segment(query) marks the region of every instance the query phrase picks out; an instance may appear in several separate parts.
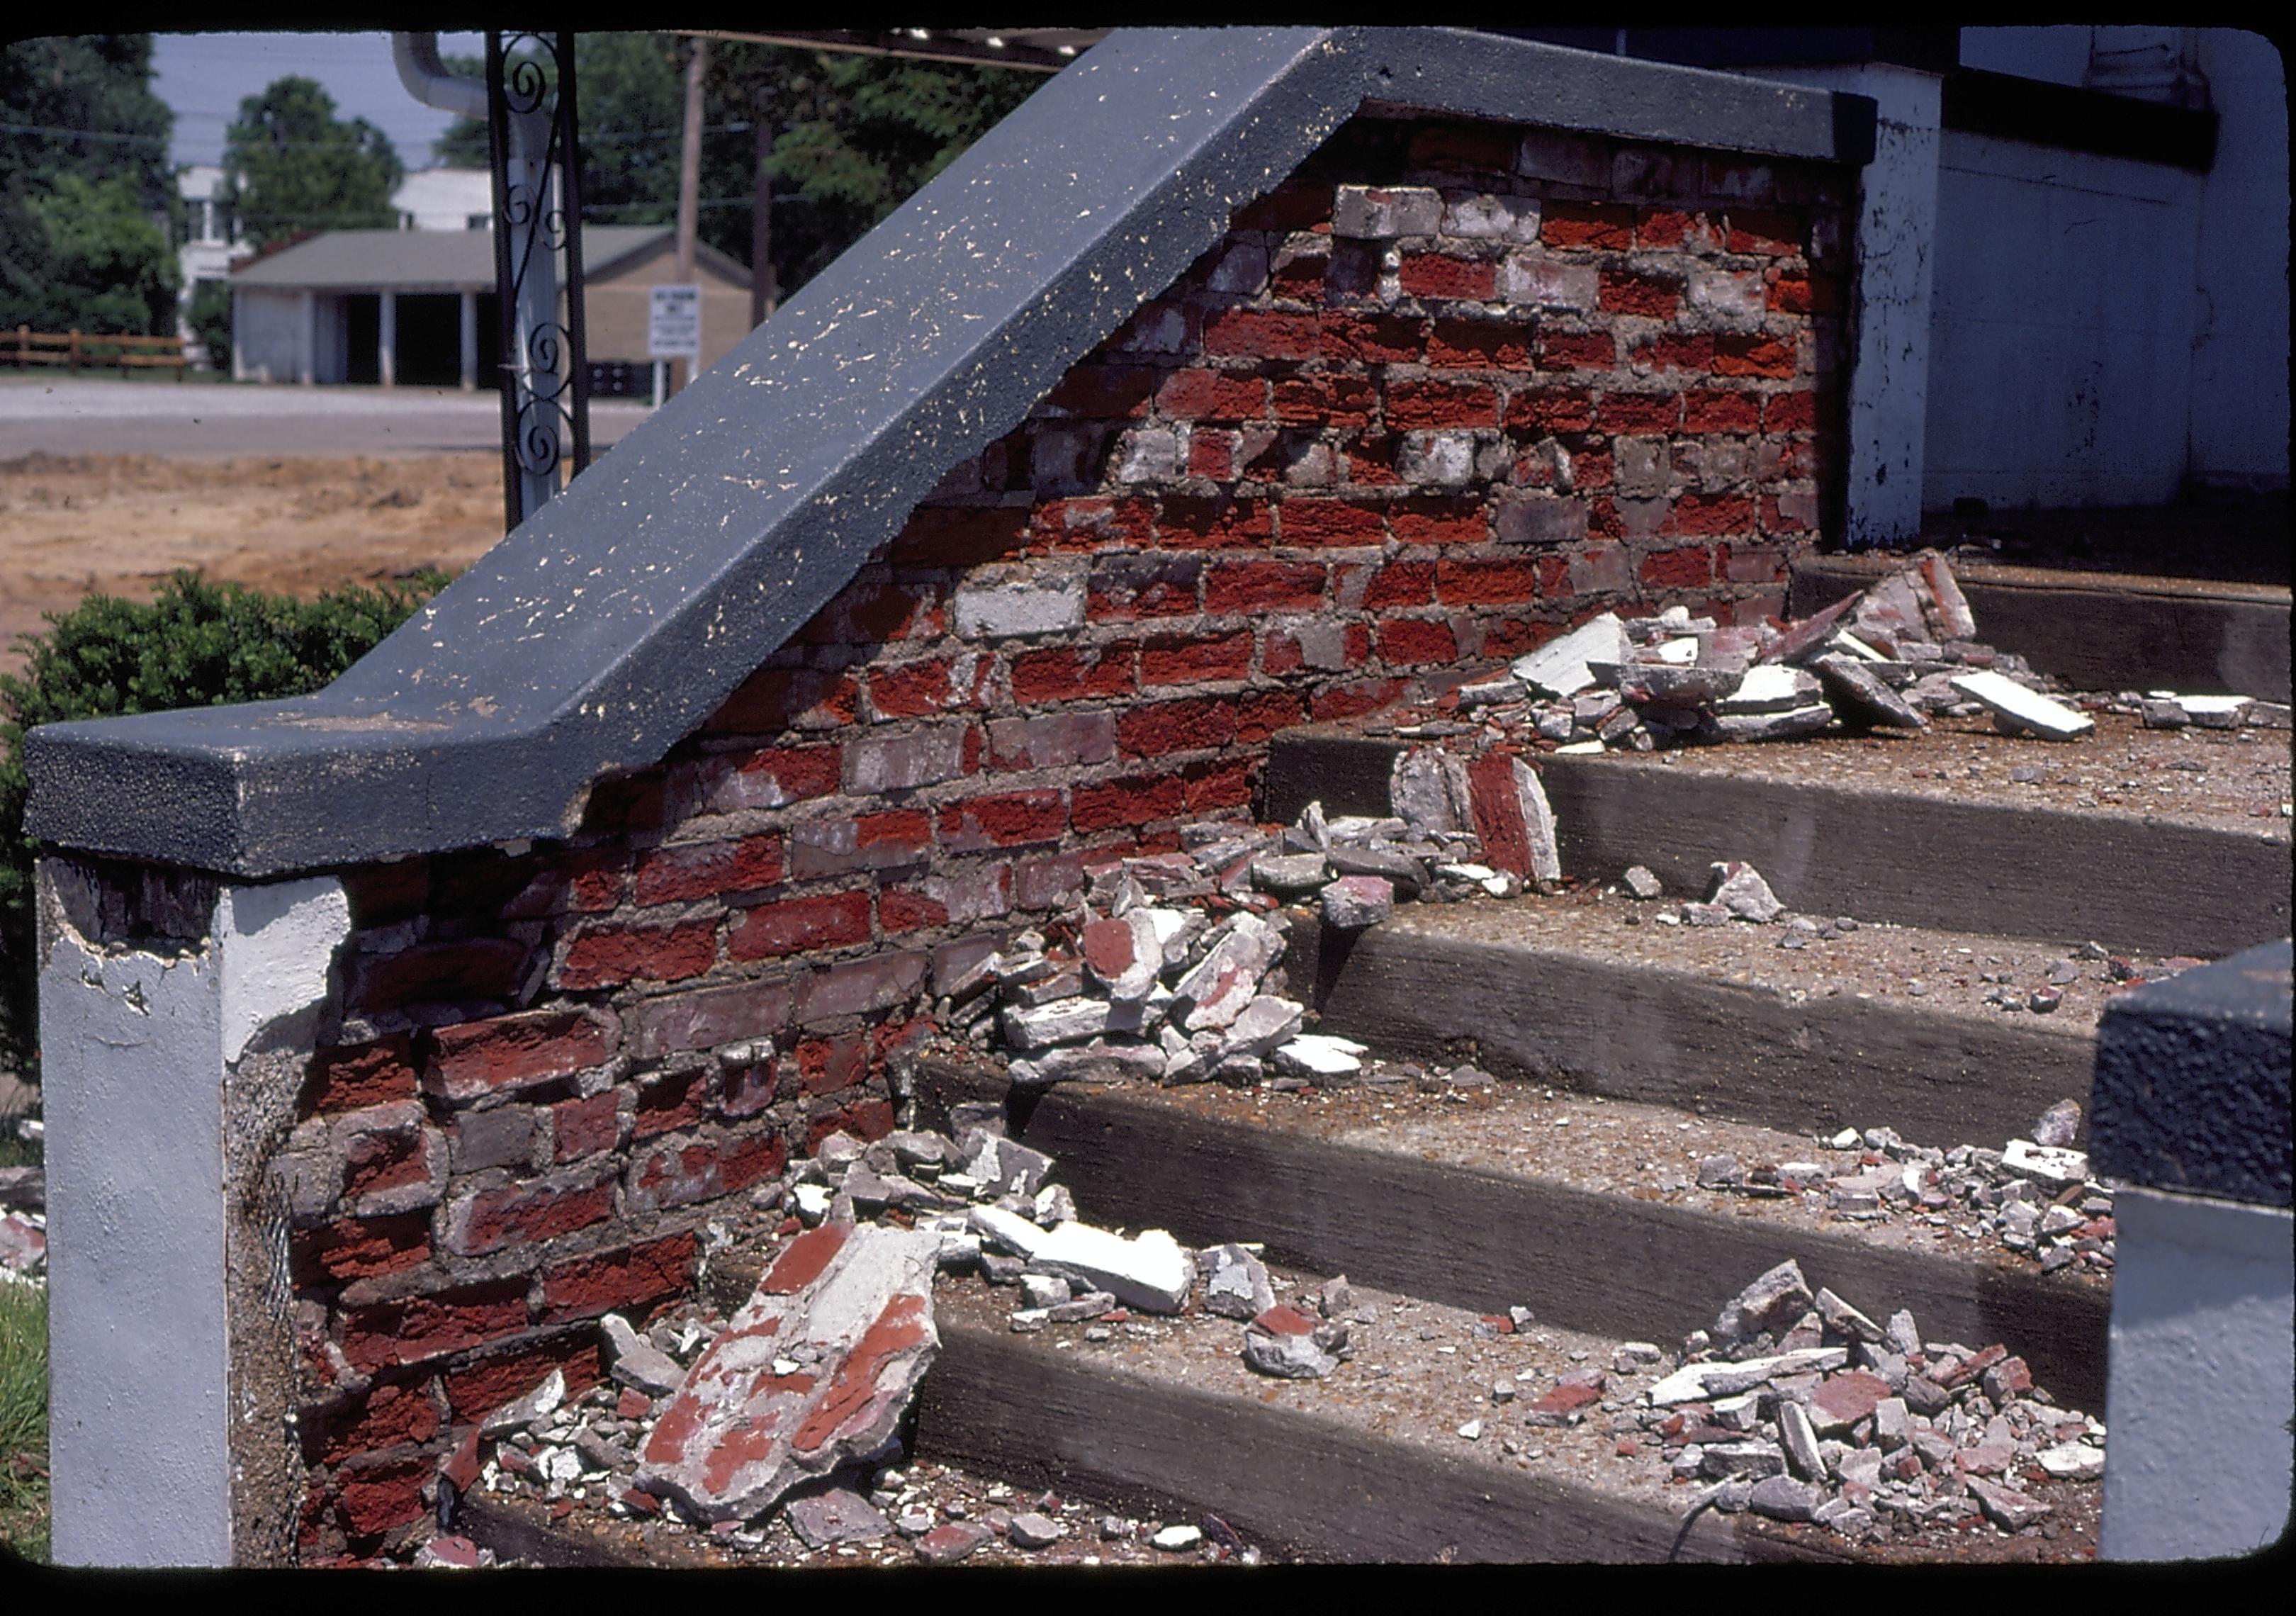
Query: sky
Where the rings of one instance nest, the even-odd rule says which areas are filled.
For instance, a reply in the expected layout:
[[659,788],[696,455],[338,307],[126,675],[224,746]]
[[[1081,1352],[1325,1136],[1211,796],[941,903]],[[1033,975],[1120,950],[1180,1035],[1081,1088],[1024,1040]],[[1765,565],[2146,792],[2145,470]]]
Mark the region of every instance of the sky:
[[[242,33],[160,34],[155,36],[153,91],[175,113],[171,160],[177,166],[220,163],[226,130],[237,116],[240,103],[284,75],[299,74],[318,79],[335,100],[340,118],[363,117],[386,133],[409,170],[431,164],[430,144],[454,119],[415,101],[397,78],[388,32],[361,33]],[[441,34],[441,53],[477,55],[485,50],[481,34]]]

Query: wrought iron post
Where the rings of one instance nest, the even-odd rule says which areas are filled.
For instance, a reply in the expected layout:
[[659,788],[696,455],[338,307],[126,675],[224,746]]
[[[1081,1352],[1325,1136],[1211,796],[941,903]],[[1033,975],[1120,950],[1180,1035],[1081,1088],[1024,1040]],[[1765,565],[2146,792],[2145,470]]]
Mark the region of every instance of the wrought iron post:
[[[574,472],[580,473],[590,456],[573,37],[570,32],[488,34],[487,72],[502,362],[500,371],[506,529],[517,527],[558,491],[570,436]],[[565,255],[566,317],[561,321],[558,308],[559,252]]]

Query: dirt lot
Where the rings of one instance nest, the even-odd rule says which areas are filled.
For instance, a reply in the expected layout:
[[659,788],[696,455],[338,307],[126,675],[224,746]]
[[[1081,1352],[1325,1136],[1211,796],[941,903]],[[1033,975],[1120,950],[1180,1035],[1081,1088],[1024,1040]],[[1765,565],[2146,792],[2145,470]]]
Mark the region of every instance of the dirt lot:
[[453,571],[465,568],[503,535],[500,461],[486,452],[399,458],[170,459],[156,457],[36,455],[0,462],[0,671],[20,671],[17,636],[41,629],[45,613],[69,611],[89,589],[146,599],[154,585],[179,568],[202,568],[209,578],[308,596],[349,583],[372,584],[431,565]]

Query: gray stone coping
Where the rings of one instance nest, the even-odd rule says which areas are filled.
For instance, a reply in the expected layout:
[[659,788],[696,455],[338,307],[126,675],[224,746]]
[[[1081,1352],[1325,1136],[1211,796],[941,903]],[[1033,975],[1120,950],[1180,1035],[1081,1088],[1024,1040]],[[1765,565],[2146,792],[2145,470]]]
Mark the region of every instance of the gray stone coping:
[[341,678],[308,698],[43,726],[27,737],[31,833],[64,847],[257,877],[571,832],[600,778],[656,763],[849,581],[950,467],[1012,430],[1074,363],[1216,243],[1235,209],[1274,188],[1358,111],[1480,118],[1662,143],[1856,165],[1871,157],[1874,103],[1863,98],[1447,29],[1121,30],[1081,57]]
[[2284,939],[2131,991],[2111,1003],[2100,1025],[2092,1106],[2090,1153],[2096,1170],[2116,1180],[2158,1189],[2285,1209],[2291,1207],[2292,944]]

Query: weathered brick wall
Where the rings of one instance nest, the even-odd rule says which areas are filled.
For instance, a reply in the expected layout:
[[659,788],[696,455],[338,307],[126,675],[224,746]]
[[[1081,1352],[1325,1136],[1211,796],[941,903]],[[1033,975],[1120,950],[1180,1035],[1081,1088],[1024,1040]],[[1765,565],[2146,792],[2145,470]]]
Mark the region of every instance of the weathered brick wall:
[[349,874],[356,931],[340,1026],[316,1062],[287,1163],[307,1382],[305,1557],[373,1554],[423,1509],[418,1489],[471,1420],[557,1366],[595,1379],[594,1317],[613,1308],[646,1316],[689,1290],[699,1232],[833,1128],[874,1137],[893,1125],[888,1059],[925,1035],[936,984],[1014,924],[1054,916],[1096,857],[1168,848],[1187,819],[1246,814],[1269,735],[1458,683],[1600,610],[1683,603],[1726,621],[1781,608],[1788,556],[1812,537],[1827,496],[1846,175],[1532,131],[1362,119],[1276,193],[1239,214],[1223,244],[1070,373],[1018,431],[954,470],[889,547],[663,766],[599,790],[582,833],[567,843],[415,860]]

